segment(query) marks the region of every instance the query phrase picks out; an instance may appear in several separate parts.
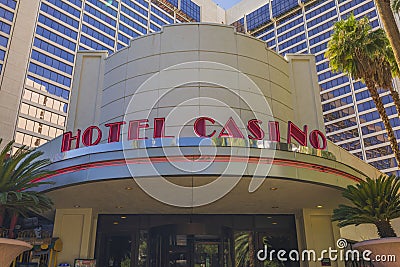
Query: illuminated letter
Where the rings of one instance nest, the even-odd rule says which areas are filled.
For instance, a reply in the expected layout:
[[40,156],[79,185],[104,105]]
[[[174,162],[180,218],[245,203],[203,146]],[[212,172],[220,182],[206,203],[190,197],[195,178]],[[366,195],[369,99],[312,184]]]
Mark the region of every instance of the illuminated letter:
[[129,122],[128,136],[128,140],[138,140],[147,139],[147,137],[144,137],[140,138],[139,135],[140,135],[139,131],[142,127],[144,129],[149,128],[148,119],[143,119],[141,120],[134,120]]
[[268,123],[269,137],[269,141],[278,142],[280,142],[280,137],[279,122],[275,121],[269,121]]
[[211,118],[205,117],[201,117],[197,119],[194,124],[194,131],[197,136],[202,137],[206,137],[210,138],[215,135],[216,131],[214,130],[211,134],[207,135],[206,132],[206,121],[210,121],[213,125],[215,122],[216,121]]
[[155,118],[154,121],[154,130],[153,137],[156,138],[171,138],[175,136],[165,136],[165,118]]
[[290,121],[288,123],[288,131],[287,142],[290,143],[291,143],[292,136],[301,146],[307,146],[307,133],[308,129],[307,125],[304,126],[304,130],[303,131],[298,128],[295,124]]
[[[99,141],[100,143],[102,137],[102,133],[100,129],[96,126],[90,126],[83,132],[82,137],[82,143],[86,146],[91,146],[99,144]],[[96,130],[97,132],[97,138],[94,142],[93,139],[93,130]]]
[[261,129],[260,124],[262,124],[262,122],[261,120],[253,119],[248,121],[247,128],[253,136],[249,135],[247,136],[251,139],[260,140],[264,139],[265,134],[263,130]]
[[125,124],[124,120],[119,122],[117,122],[105,124],[106,127],[109,127],[108,143],[114,142],[118,142],[120,141],[120,137],[121,125]]
[[75,140],[75,148],[79,148],[80,138],[81,130],[78,129],[76,135],[77,136],[73,136],[71,131],[67,132],[63,134],[62,143],[61,152],[65,152],[71,150],[71,144],[72,140]]
[[244,137],[240,130],[235,122],[231,116],[221,131],[219,135],[219,138],[223,137],[240,138],[244,139]]
[[[322,132],[318,130],[314,130],[309,134],[310,143],[314,148],[323,150],[326,149],[327,145],[327,141],[326,138]],[[320,141],[322,141],[322,145],[321,143]]]

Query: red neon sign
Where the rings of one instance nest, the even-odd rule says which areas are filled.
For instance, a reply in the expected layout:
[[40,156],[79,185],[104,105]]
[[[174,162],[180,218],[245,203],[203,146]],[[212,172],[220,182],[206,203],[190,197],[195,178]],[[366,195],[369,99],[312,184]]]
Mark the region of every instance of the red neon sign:
[[[267,122],[268,134],[266,135],[261,126],[264,123],[260,120],[252,119],[247,122],[247,130],[248,132],[245,136],[231,116],[218,134],[216,130],[208,129],[215,124],[215,120],[208,117],[200,117],[195,120],[193,130],[195,135],[204,138],[210,138],[217,135],[219,138],[226,137],[243,139],[247,136],[251,140],[264,140],[266,136],[268,141],[276,142],[280,142],[280,133],[279,122],[275,121]],[[291,144],[293,139],[302,146],[307,146],[308,141],[313,148],[323,150],[327,148],[327,140],[324,134],[318,130],[312,130],[308,135],[308,126],[304,124],[303,130],[289,120],[288,125],[287,142]],[[80,142],[85,146],[93,146],[99,144],[103,134],[100,128],[96,126],[90,126],[81,133],[79,129],[75,134],[71,132],[67,132],[63,134],[61,152],[65,152],[75,148],[79,148]],[[141,135],[141,129],[144,130],[150,128],[149,119],[140,119],[127,122],[121,121],[105,124],[109,129],[108,134],[108,143],[119,142],[121,134],[121,128],[123,124],[128,124],[128,131],[127,140],[142,140],[148,138]],[[175,136],[166,136],[165,131],[165,118],[155,118],[153,122],[153,138],[172,138]],[[71,145],[74,140],[75,146]]]

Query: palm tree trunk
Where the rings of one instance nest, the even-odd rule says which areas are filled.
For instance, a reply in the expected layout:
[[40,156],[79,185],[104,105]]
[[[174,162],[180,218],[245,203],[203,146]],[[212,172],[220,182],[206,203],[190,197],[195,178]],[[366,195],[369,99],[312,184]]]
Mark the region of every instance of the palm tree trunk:
[[389,89],[395,105],[397,112],[397,113],[400,118],[400,98],[399,94],[395,88],[394,88],[392,84],[390,84]]
[[378,236],[379,234],[380,238],[392,237],[396,237],[396,235],[392,227],[390,222],[386,220],[382,220],[376,223],[375,222],[375,227],[376,225],[378,232]]
[[397,162],[398,166],[400,166],[400,153],[396,138],[385,109],[382,101],[375,87],[375,85],[373,81],[366,81],[366,84],[369,91],[374,102],[378,112],[385,126],[388,138],[389,141]]
[[11,218],[9,233],[9,237],[12,238],[14,238],[14,233],[15,227],[17,223],[19,216],[19,214],[15,212],[14,212]]
[[249,266],[251,267],[255,267],[255,258],[254,243],[254,239],[253,232],[249,232],[249,236],[248,240],[249,244]]
[[3,226],[5,216],[6,210],[4,206],[0,206],[0,228],[4,227]]
[[381,20],[383,24],[385,30],[388,36],[391,46],[392,47],[397,64],[400,69],[400,32],[395,20],[393,12],[391,8],[390,0],[375,0],[375,4]]

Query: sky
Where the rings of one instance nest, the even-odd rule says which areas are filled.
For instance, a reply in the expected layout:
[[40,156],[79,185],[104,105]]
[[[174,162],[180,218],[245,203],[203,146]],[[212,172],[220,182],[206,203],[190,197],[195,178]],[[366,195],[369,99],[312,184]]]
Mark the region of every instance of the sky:
[[221,7],[225,9],[227,9],[233,6],[237,3],[241,1],[242,0],[212,0],[216,3]]

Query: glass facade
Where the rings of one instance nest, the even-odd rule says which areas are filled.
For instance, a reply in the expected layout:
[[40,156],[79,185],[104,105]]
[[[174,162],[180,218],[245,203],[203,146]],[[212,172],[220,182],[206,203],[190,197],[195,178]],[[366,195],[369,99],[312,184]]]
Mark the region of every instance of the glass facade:
[[[142,0],[42,0],[39,7],[33,42],[27,67],[27,74],[16,126],[15,137],[17,145],[24,145],[34,147],[41,145],[63,133],[68,112],[68,106],[74,70],[75,55],[78,50],[107,50],[110,54],[128,45],[131,39],[138,36],[160,30],[162,25],[178,22],[200,21],[200,7],[190,0],[171,1],[175,7],[181,6],[181,10],[173,9],[165,2],[153,2]],[[13,24],[14,14],[18,8],[18,1],[10,0],[0,0],[0,73],[7,53],[8,43]]]
[[[247,28],[238,28],[238,31],[247,32],[267,42],[268,46],[283,55],[287,53],[313,53],[316,57],[318,78],[321,90],[321,96],[322,106],[327,135],[330,140],[360,158],[370,163],[377,168],[386,172],[397,172],[397,164],[393,157],[386,135],[385,129],[381,121],[365,85],[340,73],[332,73],[327,60],[324,56],[332,31],[334,23],[340,19],[344,19],[352,13],[358,18],[366,16],[370,19],[371,25],[375,28],[380,27],[380,23],[373,0],[337,0],[295,1],[274,0],[242,18],[243,23]],[[400,138],[399,120],[392,100],[388,92],[381,91],[380,94],[384,103],[397,137]],[[239,20],[232,24],[236,27],[240,26]]]

